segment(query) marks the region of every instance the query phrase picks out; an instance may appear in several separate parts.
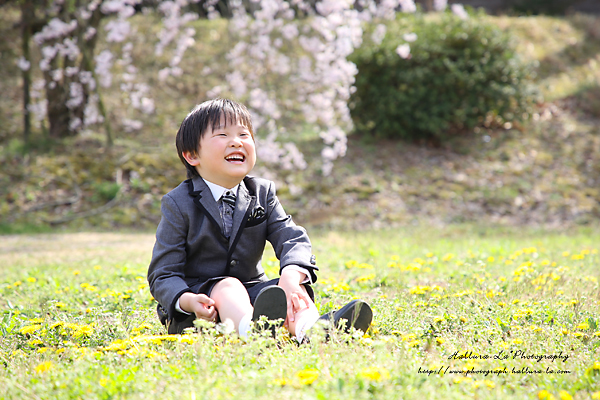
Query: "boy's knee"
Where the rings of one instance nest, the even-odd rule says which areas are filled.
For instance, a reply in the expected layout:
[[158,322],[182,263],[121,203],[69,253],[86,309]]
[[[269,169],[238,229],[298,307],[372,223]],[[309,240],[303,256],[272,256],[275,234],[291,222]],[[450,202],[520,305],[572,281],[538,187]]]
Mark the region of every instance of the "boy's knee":
[[229,277],[220,281],[214,286],[213,291],[232,290],[242,290],[245,292],[246,290],[244,286],[240,280],[234,277]]

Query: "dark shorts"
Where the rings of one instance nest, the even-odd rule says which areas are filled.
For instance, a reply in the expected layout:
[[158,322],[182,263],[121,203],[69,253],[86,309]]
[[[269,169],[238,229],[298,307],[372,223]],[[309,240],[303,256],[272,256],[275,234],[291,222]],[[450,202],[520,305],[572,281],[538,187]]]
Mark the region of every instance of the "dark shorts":
[[[157,308],[157,312],[160,320],[167,328],[169,334],[178,334],[182,333],[184,329],[194,326],[195,315],[189,315],[176,312],[172,319],[169,320],[162,306],[159,304]],[[262,289],[269,286],[277,285],[279,281],[279,277],[268,281],[243,283],[248,293],[252,305],[253,305],[257,296]],[[211,292],[216,284],[227,277],[216,277],[191,288],[192,291],[198,294],[205,294],[210,297]],[[314,292],[312,288],[309,284],[303,284],[310,298],[314,303]]]

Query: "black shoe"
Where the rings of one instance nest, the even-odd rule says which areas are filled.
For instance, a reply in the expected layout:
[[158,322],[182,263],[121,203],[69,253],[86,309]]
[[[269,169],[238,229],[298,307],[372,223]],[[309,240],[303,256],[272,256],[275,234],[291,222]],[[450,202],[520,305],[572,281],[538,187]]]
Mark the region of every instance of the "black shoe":
[[342,328],[344,332],[349,333],[351,327],[352,327],[365,333],[369,328],[372,320],[373,314],[371,307],[365,302],[361,300],[353,300],[337,311],[330,312],[321,316],[317,322],[322,321],[328,321],[332,323],[335,328]]
[[[254,309],[251,321],[258,322],[264,315],[271,324],[264,324],[269,326],[274,337],[277,328],[282,326],[287,316],[287,300],[285,292],[281,287],[274,285],[263,288],[256,297],[254,304]],[[258,329],[268,327],[258,326]],[[273,321],[278,321],[274,323]]]
[[182,334],[185,329],[190,328],[195,328],[194,321],[196,319],[196,315],[194,314],[189,315],[176,312],[174,317],[170,320],[167,320],[165,324],[168,334]]

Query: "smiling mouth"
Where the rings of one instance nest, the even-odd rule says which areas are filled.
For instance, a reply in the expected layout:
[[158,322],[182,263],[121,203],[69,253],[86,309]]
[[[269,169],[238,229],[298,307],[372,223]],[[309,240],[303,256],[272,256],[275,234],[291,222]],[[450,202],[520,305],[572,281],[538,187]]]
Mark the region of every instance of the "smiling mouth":
[[229,155],[225,158],[226,161],[234,163],[240,163],[244,162],[246,157],[243,154],[237,153]]

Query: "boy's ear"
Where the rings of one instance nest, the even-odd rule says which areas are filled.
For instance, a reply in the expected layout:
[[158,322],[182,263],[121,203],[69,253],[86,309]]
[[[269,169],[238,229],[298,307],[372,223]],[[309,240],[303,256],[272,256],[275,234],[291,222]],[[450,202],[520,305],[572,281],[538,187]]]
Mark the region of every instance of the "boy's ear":
[[200,160],[198,156],[198,154],[194,154],[188,151],[187,152],[183,152],[182,154],[186,161],[192,166],[196,166],[200,164]]

